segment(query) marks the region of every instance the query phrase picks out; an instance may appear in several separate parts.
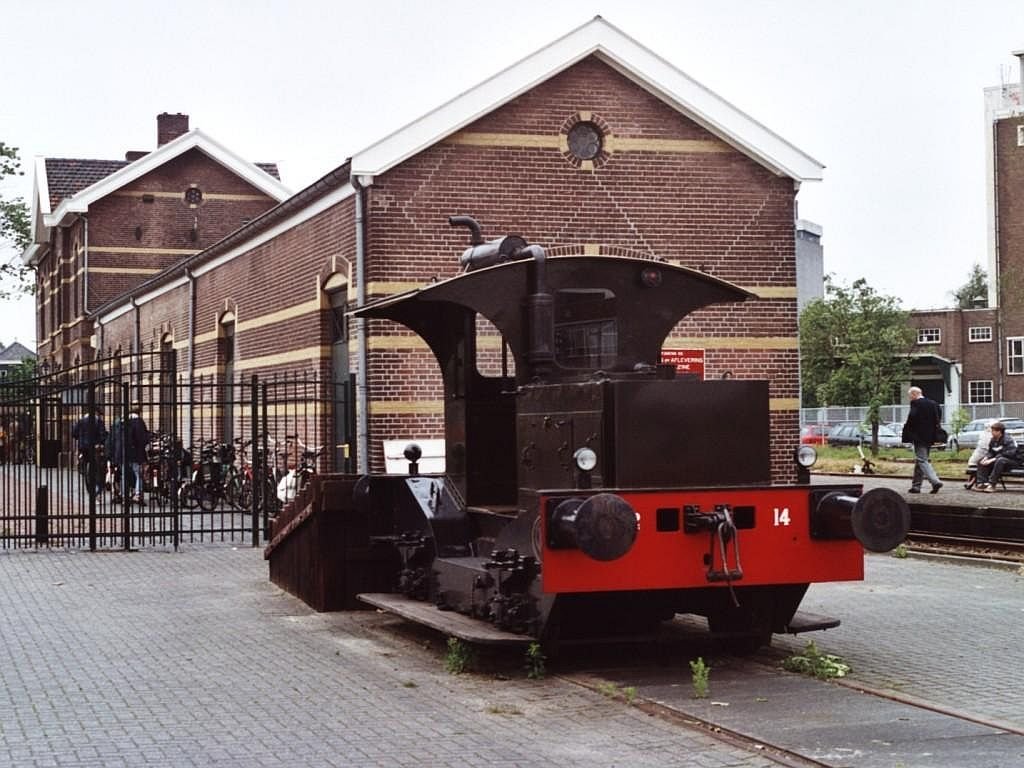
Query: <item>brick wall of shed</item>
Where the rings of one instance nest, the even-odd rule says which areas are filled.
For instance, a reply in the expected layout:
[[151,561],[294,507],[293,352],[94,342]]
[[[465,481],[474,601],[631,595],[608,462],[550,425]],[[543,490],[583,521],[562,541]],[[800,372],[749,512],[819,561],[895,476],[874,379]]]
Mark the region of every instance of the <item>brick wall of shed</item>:
[[[793,180],[778,176],[722,142],[595,58],[587,59],[472,124],[455,136],[422,152],[377,178],[368,192],[369,288],[382,294],[457,272],[457,255],[467,244],[466,230],[449,228],[446,216],[467,213],[481,221],[486,239],[513,232],[547,248],[598,245],[654,254],[772,296],[739,305],[701,310],[682,323],[666,345],[707,348],[706,377],[714,379],[729,371],[738,378],[767,378],[772,399],[773,481],[793,481],[791,452],[798,433],[798,396]],[[380,324],[370,342],[371,443],[374,468],[382,467],[381,440],[388,437],[440,437],[442,402],[436,363],[419,341],[397,326]],[[614,136],[607,160],[593,171],[578,170],[559,147],[559,134],[581,112],[589,113]]]
[[[998,250],[999,280],[998,298],[1000,305],[1001,331],[1004,359],[1006,355],[1006,339],[1010,337],[1024,337],[1024,146],[1018,146],[1018,129],[1024,126],[1024,117],[1019,116],[996,121],[995,126],[996,201],[998,210],[996,238]],[[1012,374],[1005,368],[1006,374],[1003,378],[1003,401],[1024,402],[1024,373]]]

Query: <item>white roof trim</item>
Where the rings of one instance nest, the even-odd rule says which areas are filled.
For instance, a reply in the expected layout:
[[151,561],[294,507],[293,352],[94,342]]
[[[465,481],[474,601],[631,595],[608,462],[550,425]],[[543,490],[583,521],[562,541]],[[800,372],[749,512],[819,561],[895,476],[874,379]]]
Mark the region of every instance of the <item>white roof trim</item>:
[[571,32],[354,155],[352,159],[352,175],[378,175],[448,136],[590,55],[594,54],[637,84],[780,176],[788,176],[799,182],[822,180],[824,166],[603,19],[599,16]]
[[[49,227],[65,224],[72,214],[87,212],[89,205],[159,167],[172,159],[193,149],[199,150],[278,202],[282,201],[292,193],[276,179],[252,163],[245,160],[196,128],[182,135],[68,198],[64,199],[53,213],[44,213],[43,220],[45,225]],[[45,159],[41,158],[42,163],[37,165],[37,177],[41,167],[43,180],[40,184],[40,195],[47,186],[45,171]],[[47,191],[44,205],[49,209],[49,196]]]

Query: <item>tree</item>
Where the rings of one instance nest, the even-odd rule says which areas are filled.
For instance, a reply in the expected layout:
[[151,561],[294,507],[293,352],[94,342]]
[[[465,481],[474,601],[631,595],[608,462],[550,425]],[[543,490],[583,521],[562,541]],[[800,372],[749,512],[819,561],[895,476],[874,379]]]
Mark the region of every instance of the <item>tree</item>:
[[968,309],[988,306],[988,295],[987,274],[976,262],[972,267],[966,283],[959,288],[951,292],[956,307],[962,309]]
[[[0,196],[0,247],[7,246],[12,247],[18,252],[23,251],[31,242],[31,225],[28,208],[22,198],[6,199]],[[35,283],[32,269],[23,265],[16,253],[13,258],[0,263],[0,278],[13,287],[7,288],[0,287],[0,299],[6,299],[19,294],[34,293]],[[0,142],[0,181],[9,176],[23,175],[18,158],[18,149]]]
[[836,405],[867,406],[872,435],[871,454],[877,456],[880,407],[892,402],[901,385],[910,378],[909,354],[916,336],[908,321],[909,313],[901,310],[897,299],[876,293],[862,278],[848,288],[827,279],[826,296],[805,306],[800,319],[801,372],[805,406]]

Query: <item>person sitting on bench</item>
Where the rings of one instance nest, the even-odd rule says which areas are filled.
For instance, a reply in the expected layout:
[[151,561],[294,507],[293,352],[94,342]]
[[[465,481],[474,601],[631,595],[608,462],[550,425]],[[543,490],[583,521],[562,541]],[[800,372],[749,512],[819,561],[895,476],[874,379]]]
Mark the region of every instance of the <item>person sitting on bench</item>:
[[976,490],[987,492],[993,492],[1003,473],[1008,469],[1021,466],[1018,456],[1018,447],[1013,438],[1005,434],[1005,428],[1002,422],[997,421],[990,425],[991,437],[986,455],[978,462]]

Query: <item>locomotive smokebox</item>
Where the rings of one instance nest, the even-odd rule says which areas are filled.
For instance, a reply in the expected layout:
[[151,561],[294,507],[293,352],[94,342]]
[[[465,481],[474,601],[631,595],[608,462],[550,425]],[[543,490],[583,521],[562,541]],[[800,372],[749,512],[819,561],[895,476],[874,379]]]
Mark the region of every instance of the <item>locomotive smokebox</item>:
[[910,510],[903,498],[895,491],[885,488],[875,488],[855,497],[846,491],[829,491],[812,493],[811,518],[811,536],[816,539],[844,539],[855,538],[868,550],[874,552],[885,552],[890,551],[905,540],[910,524]]
[[566,499],[557,504],[548,516],[548,545],[556,549],[577,548],[593,559],[601,561],[617,560],[628,552],[635,541],[638,528],[636,512],[625,500],[615,494],[601,493],[585,499],[577,497]]

